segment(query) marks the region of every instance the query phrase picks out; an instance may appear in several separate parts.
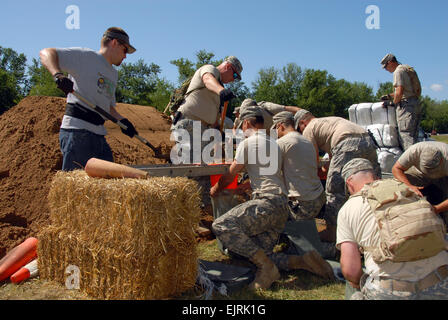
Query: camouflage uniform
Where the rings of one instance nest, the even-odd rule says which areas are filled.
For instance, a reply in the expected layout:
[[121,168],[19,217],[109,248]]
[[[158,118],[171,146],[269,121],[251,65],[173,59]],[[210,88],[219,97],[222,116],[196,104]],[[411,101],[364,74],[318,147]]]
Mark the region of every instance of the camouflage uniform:
[[288,216],[287,198],[283,195],[276,195],[265,193],[254,194],[252,199],[235,207],[223,215],[216,219],[212,226],[215,234],[226,248],[244,257],[251,258],[261,248],[266,254],[276,265],[280,270],[288,270],[288,256],[283,253],[273,253],[274,246],[278,243],[280,235],[285,226]]
[[404,151],[414,144],[418,142],[418,131],[419,125],[421,118],[421,113],[420,106],[419,102],[417,98],[413,97],[408,99],[402,99],[396,108],[396,115],[398,127],[399,137],[399,141]]
[[341,175],[342,169],[346,163],[355,158],[361,158],[368,159],[372,164],[378,176],[381,177],[381,169],[378,163],[376,148],[371,138],[366,134],[354,135],[346,138],[335,146],[331,151],[332,155],[328,171],[326,185],[326,191],[327,201],[324,216],[324,218],[327,224],[335,226],[337,222],[337,215],[339,210],[347,199],[347,195],[345,191],[345,182]]
[[400,291],[393,290],[393,288],[386,289],[380,285],[379,281],[366,274],[364,274],[361,278],[360,282],[361,290],[364,300],[448,300],[448,277],[432,286],[423,290],[416,290],[416,292]]
[[322,192],[319,197],[313,200],[307,201],[290,198],[288,202],[290,209],[290,216],[292,220],[307,220],[315,218],[320,212],[326,201],[325,192]]

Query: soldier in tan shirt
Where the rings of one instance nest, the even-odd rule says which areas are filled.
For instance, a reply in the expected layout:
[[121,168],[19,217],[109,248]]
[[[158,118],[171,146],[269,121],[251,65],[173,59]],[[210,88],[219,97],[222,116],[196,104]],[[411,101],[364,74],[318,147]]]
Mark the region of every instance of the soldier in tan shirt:
[[370,160],[374,165],[379,176],[381,176],[381,170],[377,160],[376,148],[373,141],[365,130],[361,127],[345,119],[338,117],[330,117],[316,118],[309,111],[302,109],[295,114],[295,128],[314,144],[316,157],[319,161],[319,149],[329,154],[330,160],[328,167],[319,169],[327,172],[326,191],[326,203],[324,216],[327,226],[328,234],[325,240],[329,242],[334,242],[336,229],[337,215],[339,210],[346,200],[347,196],[345,192],[344,182],[341,176],[342,167],[349,161],[354,158],[364,158]]

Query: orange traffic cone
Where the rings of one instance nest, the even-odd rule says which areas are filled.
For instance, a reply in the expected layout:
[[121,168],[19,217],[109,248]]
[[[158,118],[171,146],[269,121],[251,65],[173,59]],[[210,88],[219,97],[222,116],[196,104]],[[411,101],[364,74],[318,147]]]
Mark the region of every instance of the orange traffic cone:
[[34,237],[30,237],[22,243],[10,251],[5,257],[0,260],[0,281],[7,279],[7,278],[29,262],[37,257],[37,244],[38,240]]
[[18,283],[27,279],[30,278],[34,277],[38,275],[38,270],[37,259],[35,259],[20,269],[12,275],[11,275],[10,279],[12,283]]

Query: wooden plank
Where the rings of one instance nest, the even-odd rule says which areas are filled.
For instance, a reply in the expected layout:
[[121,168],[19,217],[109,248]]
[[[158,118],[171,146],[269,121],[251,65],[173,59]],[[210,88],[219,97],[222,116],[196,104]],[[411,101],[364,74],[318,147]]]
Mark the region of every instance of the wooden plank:
[[187,177],[192,177],[207,176],[219,174],[226,174],[229,170],[230,164],[208,165],[172,165],[168,164],[156,165],[150,164],[152,165],[135,165],[131,167],[133,167],[142,170],[146,172],[151,176]]

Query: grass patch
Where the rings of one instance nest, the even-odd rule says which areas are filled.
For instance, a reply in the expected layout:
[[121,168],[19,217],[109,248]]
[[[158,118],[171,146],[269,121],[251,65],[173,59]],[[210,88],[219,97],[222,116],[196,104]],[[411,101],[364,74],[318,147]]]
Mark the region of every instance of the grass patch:
[[448,135],[434,135],[430,137],[437,141],[441,142],[448,143]]

